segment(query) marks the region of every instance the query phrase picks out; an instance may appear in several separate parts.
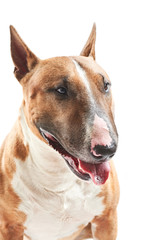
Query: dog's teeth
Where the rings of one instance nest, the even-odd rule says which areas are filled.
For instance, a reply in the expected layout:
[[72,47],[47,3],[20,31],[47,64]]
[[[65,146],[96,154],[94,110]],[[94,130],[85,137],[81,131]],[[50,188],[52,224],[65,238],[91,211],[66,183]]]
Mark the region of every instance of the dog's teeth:
[[85,173],[85,172],[82,168],[80,164],[80,160],[78,158],[78,170],[83,173]]
[[79,167],[78,168],[83,171],[83,170],[79,164]]

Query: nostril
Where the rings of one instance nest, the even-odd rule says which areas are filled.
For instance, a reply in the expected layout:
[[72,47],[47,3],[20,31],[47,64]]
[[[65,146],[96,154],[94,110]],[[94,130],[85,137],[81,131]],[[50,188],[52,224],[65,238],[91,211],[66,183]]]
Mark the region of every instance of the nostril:
[[92,155],[94,155],[96,157],[109,157],[109,158],[113,157],[115,153],[117,148],[116,144],[112,144],[111,146],[106,145],[106,146],[101,145],[97,145],[93,148]]

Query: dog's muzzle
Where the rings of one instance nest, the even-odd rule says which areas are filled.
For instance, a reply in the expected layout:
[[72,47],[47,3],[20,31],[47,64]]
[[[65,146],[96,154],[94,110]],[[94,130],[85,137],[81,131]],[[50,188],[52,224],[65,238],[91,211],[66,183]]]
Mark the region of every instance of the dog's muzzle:
[[100,161],[94,161],[94,163],[92,163],[85,161],[85,162],[74,156],[67,151],[55,137],[55,136],[47,131],[41,128],[39,129],[41,134],[45,140],[54,150],[58,151],[60,155],[64,158],[67,164],[75,175],[84,180],[88,180],[92,179],[92,180],[96,185],[100,185],[105,183],[109,176],[110,169],[110,165],[107,158],[106,160],[106,158]]

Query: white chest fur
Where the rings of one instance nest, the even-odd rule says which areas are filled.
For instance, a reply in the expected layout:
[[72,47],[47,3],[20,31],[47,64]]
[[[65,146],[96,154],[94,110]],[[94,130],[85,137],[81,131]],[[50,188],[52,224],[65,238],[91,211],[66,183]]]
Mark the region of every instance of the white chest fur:
[[[91,182],[85,182],[78,179],[73,174],[69,169],[67,169],[70,175],[68,175],[68,181],[65,179],[64,185],[65,189],[58,191],[54,191],[54,177],[52,182],[47,186],[46,182],[42,174],[42,179],[38,179],[35,174],[31,179],[30,172],[26,173],[25,163],[22,163],[23,167],[23,172],[20,166],[17,166],[17,170],[12,183],[14,189],[22,201],[19,207],[19,210],[23,211],[27,216],[25,224],[26,229],[25,232],[33,240],[57,240],[71,235],[79,229],[83,225],[87,225],[96,215],[100,215],[104,209],[103,198],[99,197],[100,188],[96,186]],[[33,180],[37,180],[37,184],[33,185]],[[51,189],[52,184],[53,186],[53,191],[47,189]],[[62,176],[62,182],[64,181],[63,174]],[[44,182],[44,185],[41,183]]]
[[[69,170],[67,165],[64,164],[64,168],[62,172],[57,174],[58,175],[57,183],[54,173],[52,174],[45,175],[38,169],[34,169],[34,165],[31,165],[31,161],[29,157],[25,162],[21,162],[17,159],[15,160],[16,164],[16,171],[12,183],[14,190],[18,195],[22,201],[19,207],[19,210],[23,211],[27,216],[25,224],[26,229],[25,232],[33,240],[57,240],[71,235],[79,229],[83,225],[87,225],[96,215],[100,215],[104,211],[103,198],[98,196],[100,192],[100,187],[95,185],[91,182],[87,182],[80,180]],[[58,191],[58,183],[60,187]]]
[[[95,215],[101,214],[104,209],[102,202],[102,198],[95,197],[100,190],[94,188],[93,184],[79,183],[74,184],[68,191],[55,195],[52,199],[47,199],[43,202],[43,206],[41,206],[42,201],[32,203],[32,206],[28,212],[28,214],[25,226],[26,226],[26,234],[30,236],[32,240],[54,240],[63,238],[71,235],[78,230],[81,225],[86,225],[92,220]],[[23,208],[22,204],[20,208]]]
[[28,127],[22,115],[21,122],[25,143],[29,145],[29,157],[24,161],[15,158],[16,167],[16,171],[13,178],[12,185],[14,190],[22,201],[18,209],[22,211],[26,214],[25,228],[26,227],[25,233],[33,240],[57,240],[71,235],[78,230],[80,226],[88,224],[96,215],[100,215],[104,211],[103,199],[98,196],[100,192],[100,187],[95,185],[91,182],[86,182],[79,179],[72,173],[61,156],[54,150],[35,136]]

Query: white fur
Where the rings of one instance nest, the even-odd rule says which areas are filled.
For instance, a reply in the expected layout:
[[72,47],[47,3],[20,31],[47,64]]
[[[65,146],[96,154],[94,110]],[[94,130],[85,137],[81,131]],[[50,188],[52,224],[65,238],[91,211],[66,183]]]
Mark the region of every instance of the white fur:
[[90,85],[85,72],[83,68],[81,68],[81,66],[74,60],[72,60],[75,65],[77,71],[79,75],[85,86],[89,96],[90,96],[91,98],[92,94],[91,90]]
[[82,225],[87,225],[94,217],[94,216],[102,213],[104,209],[103,198],[97,197],[100,192],[100,188],[91,182],[82,181],[71,172],[62,156],[45,143],[38,139],[30,130],[26,122],[23,111],[21,111],[21,124],[26,144],[29,144],[29,156],[24,162],[18,159],[15,159],[16,169],[12,183],[14,190],[18,195],[22,201],[19,207],[19,209],[25,213],[27,217],[25,224],[26,229],[25,232],[33,240],[57,240],[71,235]]

